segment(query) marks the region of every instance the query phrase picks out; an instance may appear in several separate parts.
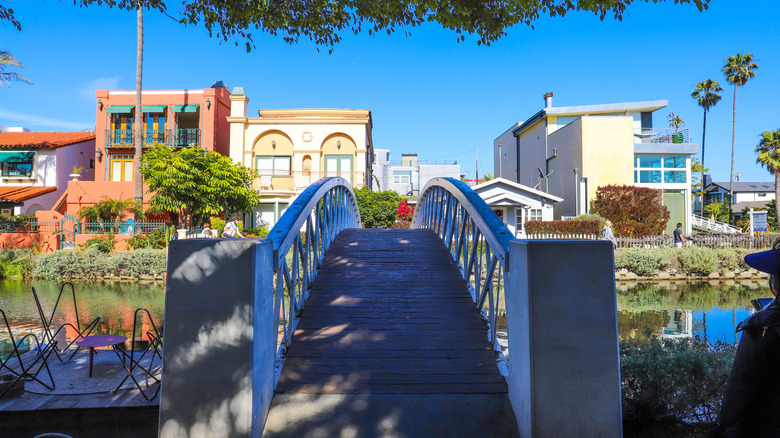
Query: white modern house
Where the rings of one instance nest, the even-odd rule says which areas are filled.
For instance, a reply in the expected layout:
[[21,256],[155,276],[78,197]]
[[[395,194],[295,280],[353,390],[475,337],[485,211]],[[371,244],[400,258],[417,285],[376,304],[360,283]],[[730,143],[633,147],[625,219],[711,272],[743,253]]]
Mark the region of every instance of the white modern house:
[[[775,199],[775,182],[748,182],[734,181],[733,187],[734,197],[732,205],[732,214],[740,218],[743,210],[753,208],[764,208],[767,202]],[[708,181],[709,175],[705,175],[705,181],[707,184],[704,189],[705,193],[704,197],[705,205],[712,203],[721,203],[725,201],[729,193],[730,181],[718,182]]]
[[392,190],[402,195],[417,196],[431,178],[440,177],[450,177],[460,179],[460,165],[455,161],[419,161],[416,153],[403,153],[400,161],[390,161],[390,149],[374,149],[373,174],[378,182],[373,190]]
[[475,192],[491,207],[498,217],[502,219],[509,229],[517,238],[525,237],[525,223],[529,221],[553,221],[553,212],[555,204],[564,200],[561,198],[503,178],[497,178],[471,187]]
[[372,185],[371,175],[373,154],[371,112],[367,110],[351,109],[292,109],[258,110],[258,117],[249,117],[248,112],[249,99],[242,87],[235,87],[231,95],[231,112],[228,118],[230,133],[229,155],[235,161],[243,165],[257,170],[260,176],[255,182],[255,187],[261,195],[261,202],[255,209],[251,218],[244,218],[246,226],[274,225],[294,199],[313,182],[327,176],[339,176],[347,179],[354,188]]
[[0,134],[0,214],[7,216],[23,214],[33,214],[37,211],[54,209],[56,203],[67,189],[67,183],[75,166],[82,168],[79,179],[87,181],[94,180],[95,132],[33,132],[23,129],[8,129]]

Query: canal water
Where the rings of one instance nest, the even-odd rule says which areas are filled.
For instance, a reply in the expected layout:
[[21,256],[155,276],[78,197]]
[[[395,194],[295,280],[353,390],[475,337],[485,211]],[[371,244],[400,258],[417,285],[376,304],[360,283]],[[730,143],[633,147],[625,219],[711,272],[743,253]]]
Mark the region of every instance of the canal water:
[[[735,326],[751,314],[750,300],[771,295],[764,282],[745,282],[721,281],[717,282],[687,282],[617,283],[617,301],[619,334],[622,340],[632,339],[645,340],[652,336],[674,338],[699,336],[711,343],[718,341],[733,343],[737,341]],[[148,309],[158,326],[162,324],[164,305],[163,283],[139,283],[75,282],[79,316],[82,323],[101,318],[92,334],[120,334],[128,337],[132,334],[134,310],[140,307]],[[9,318],[15,338],[28,333],[40,333],[40,320],[30,289],[34,286],[47,313],[53,308],[61,283],[48,281],[22,282],[24,281],[0,281],[0,307]],[[69,292],[64,294],[55,318],[55,325],[74,320],[75,315],[73,301]],[[0,355],[8,354],[10,347],[4,321],[0,320]],[[506,338],[506,318],[499,319],[499,338]]]
[[[159,329],[163,321],[164,301],[163,282],[150,283],[130,282],[113,283],[107,282],[76,282],[75,284],[77,310],[82,326],[100,316],[100,321],[91,334],[118,334],[130,338],[132,334],[134,313],[137,308],[145,308],[149,310],[155,323]],[[24,281],[2,280],[0,284],[0,307],[9,319],[14,337],[18,339],[30,332],[40,336],[42,324],[30,289],[34,287],[38,295],[47,318],[50,316],[63,283],[50,281]],[[63,294],[54,317],[54,326],[58,327],[65,322],[75,323],[75,307],[70,288],[66,288]],[[11,353],[11,346],[5,323],[0,315],[0,357]],[[147,331],[148,325],[145,317],[142,322]],[[31,346],[28,342],[21,347],[26,350]]]

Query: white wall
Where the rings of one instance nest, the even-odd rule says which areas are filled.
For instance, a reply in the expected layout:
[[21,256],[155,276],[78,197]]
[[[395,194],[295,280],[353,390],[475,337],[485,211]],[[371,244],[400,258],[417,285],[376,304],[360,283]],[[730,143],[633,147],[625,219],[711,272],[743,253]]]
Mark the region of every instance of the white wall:
[[[506,131],[493,141],[494,176],[511,180],[516,182],[517,155],[517,142],[512,132],[520,123],[513,125],[510,129]],[[499,143],[502,146],[499,148]]]

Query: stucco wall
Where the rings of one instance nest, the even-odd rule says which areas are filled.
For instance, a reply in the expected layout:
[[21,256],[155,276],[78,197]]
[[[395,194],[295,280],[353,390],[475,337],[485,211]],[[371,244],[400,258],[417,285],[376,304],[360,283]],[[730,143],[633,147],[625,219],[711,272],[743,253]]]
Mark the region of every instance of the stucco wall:
[[[538,180],[538,167],[545,171],[545,161],[547,154],[545,147],[547,141],[545,120],[540,120],[530,127],[523,131],[519,138],[519,164],[520,172],[516,179],[508,175],[502,176],[524,185],[534,187]],[[552,152],[552,148],[548,148],[550,155]],[[544,185],[542,185],[541,189],[545,189]]]
[[[519,124],[515,124],[493,141],[494,176],[508,179],[516,182],[517,172],[517,142],[512,132]],[[499,143],[501,146],[499,149]]]
[[553,149],[557,149],[558,157],[550,161],[549,189],[548,193],[563,198],[563,201],[554,205],[554,216],[557,220],[563,215],[570,216],[576,214],[576,195],[577,182],[575,178],[574,169],[578,169],[577,177],[581,176],[582,168],[582,135],[583,124],[580,118],[550,134],[548,141],[548,147],[552,155]]
[[583,124],[583,151],[582,176],[588,179],[587,192],[588,210],[591,200],[595,199],[597,188],[608,184],[629,185],[634,185],[634,153],[633,118],[629,116],[617,117],[605,117],[590,116],[582,118]]

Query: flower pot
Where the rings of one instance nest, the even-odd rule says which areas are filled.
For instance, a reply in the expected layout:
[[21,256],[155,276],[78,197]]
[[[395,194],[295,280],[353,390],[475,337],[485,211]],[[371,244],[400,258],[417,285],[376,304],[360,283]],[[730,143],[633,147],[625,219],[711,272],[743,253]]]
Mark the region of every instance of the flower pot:
[[69,177],[72,178],[72,181],[78,181],[81,176],[81,174],[77,174],[73,173],[75,174],[70,174]]

